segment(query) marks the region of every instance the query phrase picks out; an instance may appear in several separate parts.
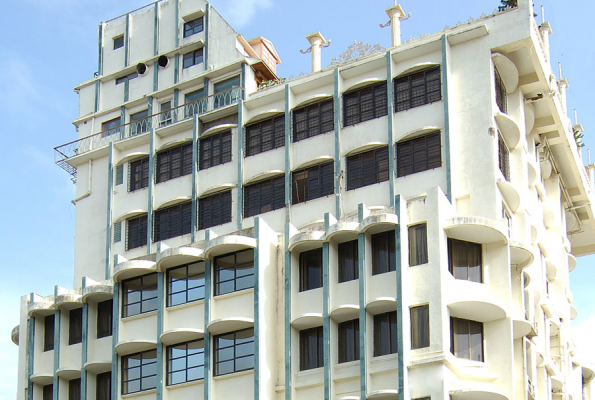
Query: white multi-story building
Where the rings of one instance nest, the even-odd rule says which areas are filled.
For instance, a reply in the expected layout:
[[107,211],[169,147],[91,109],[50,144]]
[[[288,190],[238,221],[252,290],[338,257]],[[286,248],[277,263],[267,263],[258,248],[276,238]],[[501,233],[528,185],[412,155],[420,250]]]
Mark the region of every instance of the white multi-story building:
[[401,6],[389,7],[393,44],[390,49],[320,70],[320,48],[326,41],[318,32],[310,36],[313,73],[288,82],[277,81],[276,66],[280,61],[271,42],[261,37],[246,41],[204,0],[162,0],[99,25],[99,69],[93,78],[76,87],[81,102],[75,123],[80,139],[56,148],[57,161],[76,181],[76,234],[73,290],[57,287],[51,296],[31,295],[22,297],[20,325],[13,330],[13,341],[19,345],[18,400],[127,399],[388,399],[589,399],[594,371],[583,364],[571,340],[570,322],[576,315],[568,279],[578,256],[595,253],[593,174],[583,161],[573,132],[583,129],[567,119],[564,77],[555,77],[549,61],[548,23],[536,24],[530,0],[454,28],[400,44]]

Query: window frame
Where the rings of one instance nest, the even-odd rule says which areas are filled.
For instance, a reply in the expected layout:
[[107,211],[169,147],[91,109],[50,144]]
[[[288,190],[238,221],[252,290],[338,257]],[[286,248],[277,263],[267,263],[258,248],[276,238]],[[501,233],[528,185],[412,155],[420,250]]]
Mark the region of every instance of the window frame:
[[95,392],[96,396],[96,400],[111,400],[111,370],[106,372],[97,374],[96,379],[96,388]]
[[299,253],[299,292],[303,292],[323,287],[323,254],[322,247],[310,250]]
[[[292,110],[292,126],[293,132],[292,139],[293,143],[326,133],[334,131],[334,100],[332,97]],[[330,111],[327,109],[330,104]],[[330,121],[328,117],[330,113]]]
[[[451,353],[456,357],[459,358],[467,359],[472,361],[483,362],[485,361],[485,350],[484,341],[485,337],[484,330],[484,324],[480,322],[450,316]],[[455,338],[456,333],[455,332],[457,324],[460,324],[460,328],[464,331],[458,334],[465,335],[465,326],[466,324],[468,348],[466,349],[458,349]],[[471,343],[471,337],[474,333],[470,332],[474,328],[481,331],[474,334],[479,334],[481,338],[480,352],[474,354],[473,346]],[[464,352],[468,352],[468,357]],[[475,355],[478,359],[474,359]]]
[[[122,318],[124,318],[147,313],[157,310],[158,288],[158,273],[152,273],[128,279],[122,281],[122,305],[121,310],[122,314]],[[127,286],[135,281],[140,281],[140,286],[134,290],[128,290]],[[139,312],[132,313],[127,309],[139,303]],[[139,300],[135,301],[131,301],[128,297],[133,293],[138,293]],[[154,291],[154,296],[144,298],[143,291]],[[148,310],[143,308],[143,304],[151,304],[152,299],[154,302],[154,309],[149,306]],[[147,283],[144,281],[155,278],[155,283]]]
[[[343,127],[352,126],[370,120],[379,118],[388,115],[387,82],[383,81],[343,93]],[[372,102],[370,109],[371,111],[371,116],[362,116],[362,101]],[[371,91],[371,100],[362,99],[362,95],[365,95],[367,91]],[[347,115],[352,107],[355,112],[351,115]],[[353,98],[354,104],[348,104]]]
[[[126,220],[126,249],[127,251],[135,248],[142,247],[147,245],[148,221],[148,214],[143,214],[138,216],[130,218]],[[137,237],[134,235],[140,235]]]
[[441,156],[442,150],[440,131],[436,131],[410,139],[401,141],[396,144],[396,152],[397,156],[396,161],[397,177],[402,177],[425,171],[431,170],[442,166],[442,160]]
[[69,335],[68,344],[71,345],[77,344],[82,342],[82,329],[83,331],[82,322],[82,308],[77,308],[69,311]]
[[130,162],[128,168],[128,192],[133,192],[137,190],[143,189],[148,187],[149,183],[149,165],[150,167],[149,156],[143,157]]
[[[254,369],[254,327],[213,336],[213,376],[221,376],[243,371]],[[252,367],[237,369],[237,360],[248,358],[252,356]],[[238,357],[237,354],[238,347],[252,343],[252,353],[247,353]],[[230,346],[220,347],[220,341],[224,336],[228,336],[233,334],[233,344]],[[230,359],[220,360],[220,350],[225,350],[227,349],[233,349],[233,357]],[[233,370],[229,372],[221,373],[219,367],[222,364],[229,361],[233,361]],[[252,332],[251,339],[243,338],[245,341],[238,343],[238,333],[244,333]],[[231,339],[223,339],[227,341]]]
[[193,169],[193,142],[189,142],[162,150],[156,153],[156,163],[155,180],[156,184],[168,181],[173,179],[191,174]]
[[204,63],[204,58],[203,47],[196,49],[183,54],[182,61],[182,65],[183,69],[185,69]]
[[202,88],[195,90],[191,92],[184,93],[184,119],[190,118],[197,114],[200,115],[207,111],[208,104],[208,92],[207,87],[203,86]]
[[42,388],[42,400],[53,400],[53,384],[47,384],[49,385],[44,385]]
[[[166,273],[167,290],[166,295],[166,307],[174,307],[178,305],[185,304],[197,301],[204,300],[206,288],[206,261],[198,261],[200,262],[186,264],[168,269]],[[172,278],[172,271],[176,271],[184,269],[185,273],[184,277],[176,278]],[[196,289],[199,293],[201,286],[203,294],[195,298],[189,296],[189,292]],[[185,281],[184,285],[186,289],[180,290],[174,290],[174,283]],[[181,302],[174,301],[174,296],[184,293],[185,301]],[[192,279],[189,278],[198,278],[197,281],[201,282],[201,275],[202,277],[202,283],[195,286],[190,286],[189,284]],[[196,265],[199,272],[191,272],[190,268]],[[202,265],[202,272],[199,271]]]
[[[141,392],[157,388],[157,383],[156,379],[157,375],[157,351],[154,349],[122,356],[122,373],[121,394],[123,395]],[[140,369],[139,370],[138,378],[126,379],[127,372],[136,368]],[[139,366],[129,366],[129,361],[135,356],[140,356]],[[149,378],[154,378],[154,386],[143,387],[143,381]],[[136,382],[139,381],[139,390],[130,391],[128,385],[132,382]],[[155,373],[143,375],[143,369],[149,369],[153,364],[155,367]],[[153,353],[154,357],[150,357]],[[146,357],[147,362],[145,362],[145,356]]]
[[[409,266],[411,267],[419,265],[427,264],[429,261],[428,247],[427,230],[427,222],[423,222],[412,225],[408,227],[409,256]],[[416,233],[417,229],[422,230],[422,226],[425,233],[422,245],[424,247],[418,249],[417,245],[417,241],[412,241],[412,234]]]
[[[449,271],[455,279],[471,281],[469,282],[483,283],[483,248],[482,244],[449,238],[447,239],[448,255],[448,261]],[[463,261],[461,255],[457,252],[462,251],[464,246],[466,255],[464,261],[466,265],[455,265],[457,261]],[[470,265],[474,254],[469,253],[474,252],[478,253],[479,265],[472,266]],[[472,268],[476,268],[479,270],[478,279],[474,279],[474,274],[470,273]],[[460,277],[458,270],[462,271],[466,269],[466,278]],[[456,247],[461,247],[458,249],[454,248]]]
[[222,132],[199,139],[199,170],[203,170],[232,161],[232,134],[230,129]]
[[[374,315],[373,322],[373,356],[376,357],[399,353],[397,337],[397,315],[395,310],[383,313]],[[383,324],[389,324],[386,326]]]
[[[429,312],[429,304],[415,306],[410,308],[411,344],[411,349],[413,350],[430,347],[431,342],[431,336]],[[426,333],[421,327],[425,324],[428,328]],[[418,313],[417,317],[413,315]],[[418,321],[417,325],[414,321]],[[422,326],[419,325],[420,322]]]
[[[204,22],[203,16],[199,17],[189,21],[185,22],[183,26],[183,37],[186,38],[192,36],[201,32],[204,30]],[[199,20],[200,24],[197,24]],[[196,28],[201,27],[198,29]]]
[[54,350],[55,325],[55,313],[44,317],[44,344],[43,351],[45,352]]
[[124,35],[119,35],[115,37],[113,37],[113,50],[116,50],[120,48],[124,47]]
[[[244,127],[245,143],[245,157],[252,156],[279,148],[284,147],[285,145],[285,114],[281,114],[249,124]],[[270,137],[268,141],[263,141],[263,137]],[[265,129],[269,129],[267,124],[270,124],[270,131],[266,131]],[[253,141],[258,143],[255,145],[251,144]]]
[[162,127],[173,124],[172,105],[172,99],[166,101],[162,101],[159,105],[160,109],[159,120],[159,127]]
[[[389,180],[389,163],[388,146],[383,146],[371,150],[362,152],[346,157],[346,172],[347,176],[346,181],[347,191],[352,190],[374,184],[384,182]],[[369,163],[373,163],[373,167],[369,165]],[[370,168],[374,169],[371,172]]]
[[81,378],[76,378],[68,381],[69,390],[68,391],[68,400],[80,400],[81,398]]
[[[299,331],[299,370],[302,371],[324,367],[324,342],[323,327],[319,326]],[[309,354],[313,354],[317,354],[315,359],[310,359]],[[310,351],[310,345],[315,345],[314,351]]]
[[112,336],[113,324],[113,299],[110,299],[97,303],[97,310],[96,335],[97,339]]
[[[213,281],[214,287],[214,297],[254,288],[254,276],[255,272],[254,263],[254,249],[249,249],[243,250],[218,256],[213,259],[214,277]],[[233,264],[222,269],[218,264],[219,260],[233,256],[234,259]],[[238,256],[239,254],[252,252],[252,261],[238,262]],[[252,284],[248,286],[238,288],[237,280],[252,277]],[[231,266],[233,266],[233,278],[221,280],[222,271],[232,269]],[[229,282],[233,282],[233,290],[221,292],[221,285]],[[248,265],[251,264],[251,268],[247,268],[246,271],[252,270],[248,273],[244,273],[238,277],[237,272],[239,267],[243,267]]]
[[[291,176],[292,182],[292,204],[297,204],[320,198],[334,194],[334,161],[330,161],[319,164],[292,172]],[[302,192],[304,198],[300,200],[300,192]]]
[[[224,224],[232,221],[232,190],[224,190],[199,199],[198,210],[198,226],[199,230],[207,229],[207,228]],[[208,217],[209,222],[205,222],[206,218],[205,213],[209,214]]]
[[[266,179],[244,186],[244,205],[243,209],[245,218],[262,214],[279,209],[285,208],[285,175],[279,175]],[[270,194],[263,190],[266,185]]]
[[[235,88],[239,88],[241,84],[241,79],[239,75],[216,82],[213,83],[213,108],[217,109],[233,104],[237,101],[241,94],[238,91],[234,92],[233,89]],[[223,96],[217,96],[221,94],[229,91],[229,97]]]
[[352,319],[354,320],[345,321],[338,324],[338,364],[360,360],[360,346],[359,319]]
[[[200,380],[204,380],[204,352],[205,348],[204,343],[204,339],[199,339],[176,344],[166,347],[166,386],[173,386],[188,382],[192,382]],[[192,379],[188,379],[188,372],[192,369],[202,369],[202,377]],[[188,365],[192,357],[202,354],[202,364]],[[185,379],[181,381],[173,383],[172,382],[174,375],[183,371],[185,374]],[[190,353],[189,344],[199,343],[202,344],[202,350],[198,349],[196,352]],[[182,352],[181,346],[185,346],[185,354],[174,357],[174,349],[178,348],[178,351]],[[184,360],[185,368],[173,370],[174,366],[182,360]]]
[[510,150],[500,131],[498,131],[498,149],[497,147],[498,153],[498,166],[500,171],[506,180],[506,181],[510,182]]
[[187,201],[155,211],[153,217],[153,242],[158,242],[183,235],[190,234],[192,229],[192,201]]
[[498,108],[502,113],[507,114],[507,94],[505,85],[496,67],[494,67],[495,89],[495,94],[496,104]]
[[[358,239],[349,241],[338,244],[338,283],[341,283],[359,279],[359,246]],[[348,260],[348,256],[351,256],[352,260]],[[351,262],[351,266],[347,265]]]
[[[370,242],[371,240],[372,262],[372,275],[376,275],[396,271],[396,239],[395,230],[392,229],[387,231],[381,232],[371,235]],[[386,255],[382,254],[383,249],[386,253]]]
[[122,125],[121,120],[121,116],[117,116],[119,117],[103,122],[102,123],[101,127],[102,125],[101,137],[106,137],[120,132],[120,128]]
[[[394,111],[398,112],[407,110],[442,100],[441,68],[439,65],[397,77],[393,80],[394,90]],[[414,85],[414,79],[419,79],[421,74],[423,80],[422,84]],[[437,84],[437,90],[430,90],[429,86]],[[420,96],[421,91],[416,92],[415,89],[423,86],[423,92]],[[406,98],[400,100],[398,96],[406,93]],[[423,98],[420,103],[414,100]],[[399,85],[406,85],[406,87],[399,88]],[[437,77],[431,76],[437,72]],[[414,97],[414,93],[419,95]]]
[[130,114],[129,124],[130,130],[130,136],[134,136],[142,134],[148,132],[151,128],[151,115],[149,115],[149,110],[145,108],[145,110]]

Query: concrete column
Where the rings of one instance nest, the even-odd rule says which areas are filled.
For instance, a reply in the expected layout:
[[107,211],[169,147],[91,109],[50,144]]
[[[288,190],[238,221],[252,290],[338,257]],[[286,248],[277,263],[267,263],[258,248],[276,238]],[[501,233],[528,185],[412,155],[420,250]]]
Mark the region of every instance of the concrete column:
[[552,30],[548,22],[544,22],[539,26],[539,30],[541,35],[544,47],[545,54],[546,60],[550,61],[550,54],[549,35],[552,34]]
[[327,43],[325,39],[319,31],[315,33],[311,34],[306,37],[311,44],[312,62],[312,72],[316,72],[321,70],[321,46]]
[[567,105],[566,94],[566,90],[569,86],[568,81],[564,78],[560,77],[558,84],[562,106],[564,112],[567,116]]
[[400,26],[401,18],[405,16],[404,12],[400,5],[397,4],[386,9],[386,13],[387,13],[390,19],[391,31],[391,42],[393,47],[401,44],[401,33]]

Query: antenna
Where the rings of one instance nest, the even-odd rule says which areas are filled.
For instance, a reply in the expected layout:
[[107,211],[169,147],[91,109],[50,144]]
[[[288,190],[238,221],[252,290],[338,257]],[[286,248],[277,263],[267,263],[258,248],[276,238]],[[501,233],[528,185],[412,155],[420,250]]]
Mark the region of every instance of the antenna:
[[577,111],[578,110],[574,109],[574,115],[575,125],[578,125],[577,115]]
[[545,23],[544,7],[545,6],[541,5],[541,16],[542,24]]
[[562,69],[561,62],[558,62],[559,75],[559,79],[562,79]]

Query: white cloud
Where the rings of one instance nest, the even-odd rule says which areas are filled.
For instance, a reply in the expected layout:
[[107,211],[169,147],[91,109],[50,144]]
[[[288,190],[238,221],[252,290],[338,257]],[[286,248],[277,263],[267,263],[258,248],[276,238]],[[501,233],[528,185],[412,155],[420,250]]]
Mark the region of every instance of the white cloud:
[[595,332],[595,317],[587,318],[578,325],[572,325],[572,335],[574,339],[574,342],[577,348],[577,357],[581,362],[586,364],[595,365],[595,346],[593,346],[593,332]]
[[234,28],[239,29],[248,25],[254,18],[258,11],[269,9],[273,5],[272,0],[225,0],[219,7],[215,6],[226,18]]

